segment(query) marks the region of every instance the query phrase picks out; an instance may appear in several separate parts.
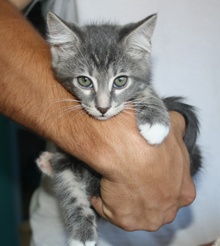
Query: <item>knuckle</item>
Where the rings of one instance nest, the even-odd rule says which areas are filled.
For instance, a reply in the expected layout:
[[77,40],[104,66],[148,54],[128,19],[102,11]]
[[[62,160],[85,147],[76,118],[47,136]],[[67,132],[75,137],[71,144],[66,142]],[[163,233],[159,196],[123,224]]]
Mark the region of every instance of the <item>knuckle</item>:
[[[146,217],[144,216],[137,218],[126,216],[120,217],[120,220],[118,220],[117,226],[126,231],[131,232],[137,230],[145,230],[151,232],[157,231],[161,226],[165,224],[162,217],[156,216],[150,216],[149,218],[149,213]],[[173,218],[172,216],[171,219]]]
[[191,204],[195,200],[196,196],[196,190],[194,184],[189,188],[191,189],[187,189],[187,190],[184,195],[183,197],[183,201],[181,205],[183,206],[187,206]]
[[173,222],[176,216],[176,211],[171,213],[166,217],[166,218],[164,222],[164,224],[168,224]]
[[125,217],[121,217],[119,221],[118,219],[117,227],[118,226],[122,229],[126,231],[131,232],[138,229],[138,226],[136,222],[135,224],[135,221],[131,219]]
[[138,229],[138,224],[135,220],[134,217],[129,215],[123,211],[116,211],[112,212],[106,208],[104,206],[103,211],[108,220],[110,221],[117,226],[126,231],[133,231]]
[[194,201],[196,197],[196,192],[194,188],[188,195],[187,198],[187,202],[189,206],[193,201]]
[[176,217],[177,209],[173,209],[170,213],[165,216],[159,216],[159,214],[153,216],[152,214],[149,218],[149,214],[148,213],[147,217],[143,216],[136,218],[133,216],[126,214],[115,214],[105,211],[108,215],[108,219],[114,224],[120,228],[126,231],[131,232],[137,230],[145,230],[150,232],[154,232],[160,229],[163,225],[171,223],[175,218]]
[[103,205],[102,209],[104,216],[108,219],[112,220],[113,215],[111,211],[112,210],[110,210],[105,206]]
[[163,224],[159,221],[154,221],[156,222],[150,223],[150,225],[148,227],[147,231],[152,232],[154,232],[160,229],[160,228]]
[[175,205],[174,205],[168,209],[164,212],[164,215],[162,221],[162,225],[168,224],[172,222],[173,222],[176,217],[179,207]]

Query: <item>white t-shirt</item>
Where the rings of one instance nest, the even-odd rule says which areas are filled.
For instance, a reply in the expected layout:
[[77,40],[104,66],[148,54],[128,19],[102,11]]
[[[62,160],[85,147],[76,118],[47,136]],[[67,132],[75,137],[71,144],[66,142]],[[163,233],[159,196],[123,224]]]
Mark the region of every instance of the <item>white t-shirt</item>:
[[[185,246],[196,246],[210,242],[220,235],[220,193],[218,189],[220,185],[220,159],[219,155],[220,121],[220,0],[183,0],[179,1],[173,0],[94,0],[90,1],[86,0],[62,1],[62,7],[58,0],[51,5],[56,13],[69,21],[78,19],[79,24],[87,23],[92,20],[110,20],[117,21],[122,24],[140,20],[153,13],[158,12],[158,21],[152,41],[153,50],[152,54],[153,60],[153,83],[162,96],[180,95],[186,97],[188,102],[196,106],[199,110],[199,116],[201,124],[201,133],[199,141],[204,157],[203,162],[204,166],[196,180],[197,192],[197,198],[191,206],[181,209],[173,223],[163,226],[158,232],[125,232],[107,222],[101,224],[99,231],[100,239],[98,246]],[[33,196],[31,210],[31,222],[33,233],[32,246],[65,246],[65,234],[56,203],[55,199],[46,193],[44,188],[40,187]]]

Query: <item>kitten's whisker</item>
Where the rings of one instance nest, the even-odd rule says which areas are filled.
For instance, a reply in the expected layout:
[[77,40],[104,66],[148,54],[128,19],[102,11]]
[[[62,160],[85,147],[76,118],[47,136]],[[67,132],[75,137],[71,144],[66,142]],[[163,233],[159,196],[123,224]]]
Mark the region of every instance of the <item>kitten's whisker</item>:
[[163,111],[164,110],[163,106],[156,104],[141,102],[134,102],[134,105],[137,109],[138,106],[143,107],[145,107],[151,109],[162,110]]
[[61,106],[58,108],[65,109],[80,109],[83,107],[80,105],[71,105],[73,106],[69,105],[64,105],[66,106]]
[[137,104],[136,103],[135,108],[139,107],[144,108],[164,108],[159,105],[155,105],[146,103],[144,104]]
[[[49,110],[53,105],[54,104],[50,101],[45,102],[43,105],[40,105],[44,107],[44,110],[45,112],[48,111],[47,114],[48,115],[52,114],[51,113]],[[36,113],[34,112],[38,110],[38,107],[35,108],[30,111],[32,115],[33,114]]]
[[[79,114],[82,118],[83,116],[82,120],[86,115],[87,114],[83,111],[85,110],[82,110],[76,114],[73,118],[73,120],[77,117],[79,117]],[[83,114],[83,115],[82,116],[82,114]]]
[[[66,106],[60,108],[64,108],[63,112],[65,112],[77,110],[82,108],[79,104],[79,107],[74,107],[76,106],[70,107],[68,107]],[[66,107],[68,108],[65,108]]]
[[[50,100],[49,100],[43,103],[44,104],[40,106],[44,107],[44,111],[48,111],[47,115],[48,114],[50,114],[50,113],[49,109],[54,106],[55,103],[70,102],[74,102],[79,103],[80,101],[75,99],[65,98],[59,98],[57,99],[58,98]],[[33,113],[38,110],[38,108],[35,108],[31,110],[31,114],[35,114]]]
[[68,98],[57,98],[59,99],[55,99],[52,101],[57,103],[58,102],[80,102],[80,100]]
[[133,112],[134,112],[136,111],[132,109],[134,108],[129,108],[125,107],[124,110],[129,111],[132,113]]
[[124,108],[127,108],[128,110],[128,108],[132,110],[135,110],[135,107],[131,106],[133,105],[128,104],[124,104]]
[[[125,112],[127,109],[130,110],[135,110],[135,112],[143,115],[146,115],[146,111],[141,109],[135,108],[135,109],[131,107],[125,106],[124,109]],[[151,105],[150,105],[145,106],[149,109],[155,109],[159,111],[163,112],[163,108],[161,107],[162,108],[158,107],[151,107]]]
[[[51,129],[57,120],[58,121],[61,117],[62,117],[69,113],[73,112],[75,110],[71,108],[67,109],[63,111],[62,112],[61,114],[54,119],[54,123],[53,121],[50,127]],[[84,111],[82,110],[78,110],[80,111],[76,114],[75,114],[73,118],[72,117],[73,120],[82,113],[84,113]]]
[[[128,117],[134,117],[136,116],[129,111],[130,110],[126,111],[128,110],[123,110],[123,112],[118,114],[118,117],[120,117],[124,120],[127,120],[125,114],[128,115],[130,116]],[[119,123],[118,122],[118,124],[119,124]]]
[[[125,107],[123,110],[124,113],[133,117],[135,117],[135,114],[133,113],[133,109],[131,108],[132,109],[128,108]],[[123,114],[119,114],[123,117],[125,116]]]

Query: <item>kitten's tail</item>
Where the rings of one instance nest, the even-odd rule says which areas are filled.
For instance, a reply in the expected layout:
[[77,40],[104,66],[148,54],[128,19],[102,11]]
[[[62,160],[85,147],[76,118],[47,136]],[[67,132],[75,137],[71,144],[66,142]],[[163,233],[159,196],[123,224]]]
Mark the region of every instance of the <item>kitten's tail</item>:
[[184,98],[180,97],[166,97],[168,98],[163,98],[163,101],[166,106],[168,111],[176,111],[180,113],[180,114],[184,116],[186,123],[186,133],[184,137],[184,141],[189,152],[192,165],[191,166],[191,174],[194,175],[201,165],[201,156],[200,151],[197,145],[196,146],[196,142],[199,132],[199,122],[197,116],[195,107],[192,106],[184,103]]

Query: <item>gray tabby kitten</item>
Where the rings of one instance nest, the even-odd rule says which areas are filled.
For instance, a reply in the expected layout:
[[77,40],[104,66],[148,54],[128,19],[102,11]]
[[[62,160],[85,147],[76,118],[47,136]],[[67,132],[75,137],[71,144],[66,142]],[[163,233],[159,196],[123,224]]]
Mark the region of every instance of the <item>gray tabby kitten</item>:
[[[158,16],[152,15],[139,22],[122,26],[106,24],[102,25],[92,25],[80,27],[74,24],[67,24],[50,12],[47,19],[49,34],[48,40],[51,46],[52,64],[56,77],[65,88],[78,98],[83,109],[90,115],[99,120],[106,120],[126,109],[127,103],[131,102],[135,107],[137,125],[141,134],[149,144],[160,144],[165,139],[169,132],[170,126],[168,110],[175,110],[181,113],[186,119],[187,129],[184,140],[189,151],[191,159],[191,174],[195,175],[201,164],[199,151],[195,144],[198,131],[198,122],[192,107],[183,103],[181,98],[174,97],[163,99],[159,98],[151,85],[151,67],[150,63],[151,39]],[[52,179],[53,188],[62,212],[68,237],[68,246],[95,246],[97,241],[96,215],[90,206],[89,197],[100,195],[100,175],[90,168],[84,163],[56,148],[54,152],[43,152],[37,161],[39,168]]]

